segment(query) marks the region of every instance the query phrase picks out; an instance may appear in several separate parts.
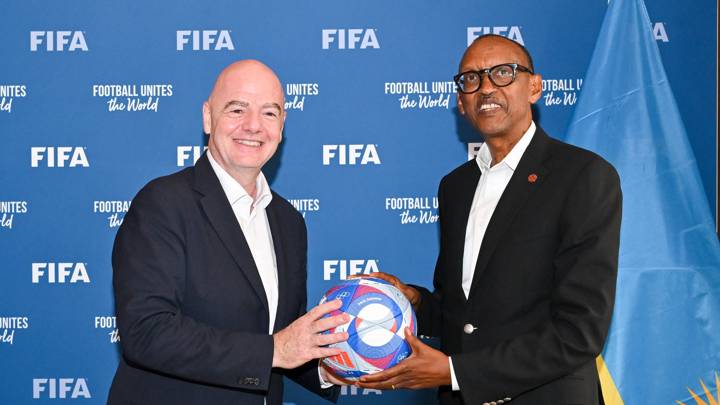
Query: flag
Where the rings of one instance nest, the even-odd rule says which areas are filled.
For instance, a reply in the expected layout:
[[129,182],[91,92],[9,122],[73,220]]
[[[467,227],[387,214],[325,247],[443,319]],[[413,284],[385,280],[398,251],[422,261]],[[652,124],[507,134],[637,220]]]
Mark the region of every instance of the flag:
[[[568,142],[596,152],[610,162],[619,172],[623,194],[623,212],[617,290],[613,320],[605,349],[598,362],[607,404],[695,404],[690,388],[703,398],[717,395],[716,371],[720,369],[720,248],[709,206],[680,114],[664,69],[647,11],[642,0],[612,0],[609,5],[567,134]],[[693,63],[688,63],[684,72],[693,76]],[[713,102],[709,100],[683,100],[692,103]],[[709,388],[704,392],[700,380],[704,380]]]

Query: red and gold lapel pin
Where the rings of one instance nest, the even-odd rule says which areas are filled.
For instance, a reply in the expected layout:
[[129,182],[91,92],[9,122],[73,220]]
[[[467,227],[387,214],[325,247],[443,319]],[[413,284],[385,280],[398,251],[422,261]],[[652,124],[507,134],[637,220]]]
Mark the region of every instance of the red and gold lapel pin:
[[527,179],[529,183],[534,183],[536,182],[538,178],[537,174],[533,173],[531,173],[528,177]]

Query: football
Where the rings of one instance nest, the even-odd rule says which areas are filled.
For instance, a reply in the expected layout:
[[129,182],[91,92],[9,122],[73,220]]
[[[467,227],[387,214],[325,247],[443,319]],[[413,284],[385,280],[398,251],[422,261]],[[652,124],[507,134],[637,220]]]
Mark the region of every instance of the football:
[[320,305],[328,300],[340,299],[342,304],[341,308],[326,315],[331,316],[347,313],[351,317],[348,322],[326,332],[327,333],[348,332],[349,337],[347,341],[329,345],[344,350],[341,354],[323,359],[323,363],[336,375],[347,380],[355,381],[364,375],[371,374],[390,368],[409,356],[413,352],[404,338],[404,330],[407,326],[416,335],[416,318],[411,304],[399,290],[387,282],[377,278],[357,278],[345,281],[327,291],[320,301]]

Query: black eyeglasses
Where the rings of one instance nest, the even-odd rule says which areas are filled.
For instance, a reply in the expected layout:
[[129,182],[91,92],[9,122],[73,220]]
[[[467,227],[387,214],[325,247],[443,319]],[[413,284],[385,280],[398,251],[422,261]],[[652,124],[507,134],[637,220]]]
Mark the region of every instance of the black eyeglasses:
[[528,73],[532,75],[534,72],[528,68],[516,63],[507,63],[476,71],[466,71],[454,76],[454,80],[460,92],[466,94],[477,92],[480,88],[482,84],[482,77],[484,73],[496,87],[504,87],[512,84],[515,80],[518,71]]

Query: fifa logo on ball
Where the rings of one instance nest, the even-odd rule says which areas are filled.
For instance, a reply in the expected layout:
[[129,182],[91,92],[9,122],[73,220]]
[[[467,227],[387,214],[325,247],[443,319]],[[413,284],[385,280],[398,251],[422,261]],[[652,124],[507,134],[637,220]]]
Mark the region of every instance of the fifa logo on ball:
[[323,359],[323,363],[337,376],[354,382],[364,375],[376,373],[394,366],[412,354],[412,349],[404,338],[404,329],[408,328],[416,335],[416,317],[410,303],[398,289],[383,280],[375,278],[358,278],[343,282],[327,291],[320,301],[320,304],[339,298],[342,302],[341,308],[326,316],[338,315],[343,312],[349,315],[351,320],[325,333],[347,332],[349,336],[347,341],[333,344],[330,346],[343,350],[342,354]]

